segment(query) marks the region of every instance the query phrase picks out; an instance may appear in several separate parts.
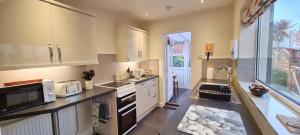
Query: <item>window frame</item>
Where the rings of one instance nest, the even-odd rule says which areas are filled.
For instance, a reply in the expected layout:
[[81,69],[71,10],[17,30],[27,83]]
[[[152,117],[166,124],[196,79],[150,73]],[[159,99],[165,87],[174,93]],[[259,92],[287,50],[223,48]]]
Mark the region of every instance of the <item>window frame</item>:
[[[258,76],[259,72],[259,65],[260,51],[260,47],[261,29],[261,23],[262,21],[260,16],[257,20],[256,35],[255,56],[256,56],[255,61],[255,82],[261,85],[270,90],[274,94],[282,100],[286,100],[287,101],[283,101],[294,108],[296,104],[296,108],[299,109],[300,107],[300,101],[298,101],[291,97],[286,93],[276,89],[277,88],[274,88],[264,82],[259,80]],[[274,4],[269,8],[273,8],[271,9],[274,10]],[[273,21],[272,21],[273,23],[275,22]]]

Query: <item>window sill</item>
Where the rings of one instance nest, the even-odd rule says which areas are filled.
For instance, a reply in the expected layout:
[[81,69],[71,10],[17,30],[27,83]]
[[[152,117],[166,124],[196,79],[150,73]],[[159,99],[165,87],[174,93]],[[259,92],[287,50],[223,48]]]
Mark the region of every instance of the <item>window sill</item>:
[[298,113],[293,109],[287,105],[284,98],[280,96],[276,93],[272,91],[266,94],[262,97],[257,97],[252,95],[251,92],[248,87],[253,83],[251,82],[245,82],[239,81],[240,89],[243,94],[248,96],[254,104],[257,109],[259,110],[262,115],[272,128],[277,134],[292,135],[281,123],[276,117],[277,114],[281,114],[287,116],[296,117],[300,117],[300,114]]

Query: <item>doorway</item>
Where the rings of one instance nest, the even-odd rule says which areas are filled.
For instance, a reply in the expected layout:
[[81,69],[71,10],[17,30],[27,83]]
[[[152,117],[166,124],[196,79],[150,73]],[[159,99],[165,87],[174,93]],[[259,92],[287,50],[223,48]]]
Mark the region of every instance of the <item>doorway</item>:
[[176,76],[176,78],[178,82],[178,88],[185,89],[190,89],[191,87],[191,32],[181,32],[177,33],[171,33],[165,34],[165,58],[166,72],[165,70],[166,75],[167,93],[167,101],[171,101],[169,100],[174,96],[173,93],[173,76]]

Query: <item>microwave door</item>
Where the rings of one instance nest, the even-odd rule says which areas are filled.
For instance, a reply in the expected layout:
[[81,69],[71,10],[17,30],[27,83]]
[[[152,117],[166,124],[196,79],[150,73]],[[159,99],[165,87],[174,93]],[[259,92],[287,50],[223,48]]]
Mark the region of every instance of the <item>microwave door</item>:
[[0,106],[1,110],[0,111],[0,115],[3,114],[11,112],[17,111],[31,107],[39,105],[44,103],[44,99],[42,85],[37,84],[33,84],[26,87],[23,86],[23,87],[20,86],[8,88],[7,88],[2,91],[1,89],[0,98],[1,96],[0,102],[1,102]]

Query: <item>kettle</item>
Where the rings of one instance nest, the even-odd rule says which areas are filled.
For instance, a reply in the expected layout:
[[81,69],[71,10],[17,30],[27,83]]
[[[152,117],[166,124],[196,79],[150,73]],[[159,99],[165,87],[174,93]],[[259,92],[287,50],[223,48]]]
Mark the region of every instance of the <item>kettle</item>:
[[136,79],[140,79],[145,73],[144,69],[142,68],[138,69],[135,69],[134,72],[134,76]]

